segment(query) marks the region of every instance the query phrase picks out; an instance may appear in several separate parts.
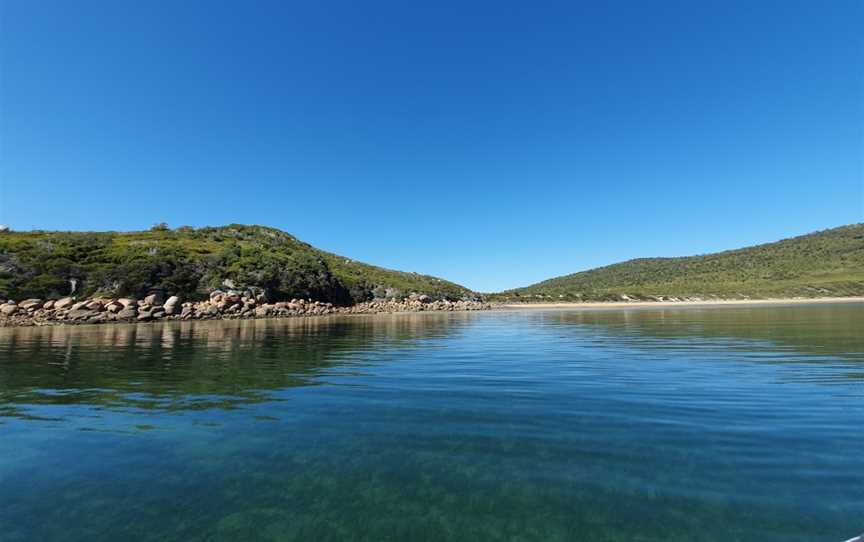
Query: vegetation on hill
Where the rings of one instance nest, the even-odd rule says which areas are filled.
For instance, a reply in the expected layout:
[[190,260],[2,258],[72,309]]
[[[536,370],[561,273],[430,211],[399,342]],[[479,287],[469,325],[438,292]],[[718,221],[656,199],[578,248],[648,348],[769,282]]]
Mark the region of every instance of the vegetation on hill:
[[[416,293],[439,299],[476,298],[476,294],[461,286],[434,277],[391,270],[364,264],[317,249],[274,227],[235,225],[220,227],[170,229],[163,224],[143,232],[0,232],[0,298],[22,299],[30,297],[55,298],[73,293],[79,296],[105,295],[142,297],[156,288],[191,299],[205,298],[213,289],[262,289],[273,299],[307,298],[344,305],[380,298],[400,298]],[[757,246],[706,255],[671,258],[642,258],[548,280],[534,285],[491,295],[492,300],[565,301],[621,300],[625,299],[810,297],[864,295],[864,224],[855,224]]]
[[864,224],[854,224],[752,247],[704,255],[687,257],[638,259],[547,280],[533,285],[496,294],[493,299],[536,301],[543,300],[622,300],[622,295],[632,299],[652,299],[675,297],[757,298],[818,297],[864,295]]
[[379,298],[403,297],[415,293],[442,299],[456,299],[474,296],[473,292],[459,285],[429,276],[390,270],[361,263],[319,250],[280,230],[261,226],[233,225],[217,227],[170,229],[163,224],[143,232],[21,232],[7,231],[0,233],[0,297],[18,299],[30,297],[55,298],[73,293],[80,296],[105,295],[142,297],[155,288],[190,299],[205,298],[212,289],[264,289],[272,299],[309,298],[343,305]]

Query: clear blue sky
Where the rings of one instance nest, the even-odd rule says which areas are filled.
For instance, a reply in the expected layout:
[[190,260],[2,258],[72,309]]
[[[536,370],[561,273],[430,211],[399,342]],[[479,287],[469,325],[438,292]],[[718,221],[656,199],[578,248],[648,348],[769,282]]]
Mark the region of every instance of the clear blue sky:
[[281,228],[321,248],[379,265],[439,275],[482,291],[502,289],[633,257],[701,253],[768,241],[864,219],[864,1],[758,1],[376,2],[60,1],[0,0],[0,221],[16,229],[141,230],[163,220],[172,226],[258,223]]

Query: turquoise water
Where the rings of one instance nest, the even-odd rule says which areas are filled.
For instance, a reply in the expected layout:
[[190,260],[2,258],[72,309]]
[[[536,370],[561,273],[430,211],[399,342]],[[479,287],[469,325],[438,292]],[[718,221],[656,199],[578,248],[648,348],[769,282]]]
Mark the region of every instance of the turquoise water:
[[575,312],[562,310],[380,316],[303,320],[210,322],[0,330],[0,537],[4,542],[44,540],[277,540],[798,541],[842,541],[864,531],[864,305]]

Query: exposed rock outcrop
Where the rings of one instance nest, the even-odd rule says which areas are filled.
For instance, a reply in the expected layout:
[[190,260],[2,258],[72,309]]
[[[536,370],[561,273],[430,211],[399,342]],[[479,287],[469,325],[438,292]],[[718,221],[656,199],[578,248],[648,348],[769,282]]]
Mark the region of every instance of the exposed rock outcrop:
[[265,294],[259,292],[217,291],[211,293],[208,300],[183,302],[178,296],[170,296],[161,303],[162,297],[156,294],[149,295],[140,301],[129,298],[97,298],[77,300],[69,297],[57,300],[28,299],[20,302],[8,301],[0,306],[0,327],[10,326],[51,325],[122,322],[147,322],[163,320],[199,320],[318,316],[340,314],[364,314],[439,311],[469,311],[490,309],[490,305],[476,300],[435,300],[425,295],[418,295],[400,300],[376,300],[345,307],[337,306],[330,303],[300,299],[267,303]]

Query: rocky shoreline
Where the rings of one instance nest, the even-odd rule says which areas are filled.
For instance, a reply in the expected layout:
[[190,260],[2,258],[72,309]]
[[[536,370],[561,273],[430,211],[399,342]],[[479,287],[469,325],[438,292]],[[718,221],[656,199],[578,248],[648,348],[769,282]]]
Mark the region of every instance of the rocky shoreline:
[[55,300],[27,299],[19,302],[0,300],[0,327],[126,323],[180,320],[201,320],[305,317],[344,314],[370,314],[408,312],[488,310],[492,307],[488,303],[471,300],[435,300],[423,294],[399,300],[375,300],[344,307],[318,301],[295,299],[270,303],[260,294],[215,291],[210,294],[209,300],[184,302],[177,296],[164,297],[160,294],[151,294],[143,299],[95,297],[80,300],[70,297]]

